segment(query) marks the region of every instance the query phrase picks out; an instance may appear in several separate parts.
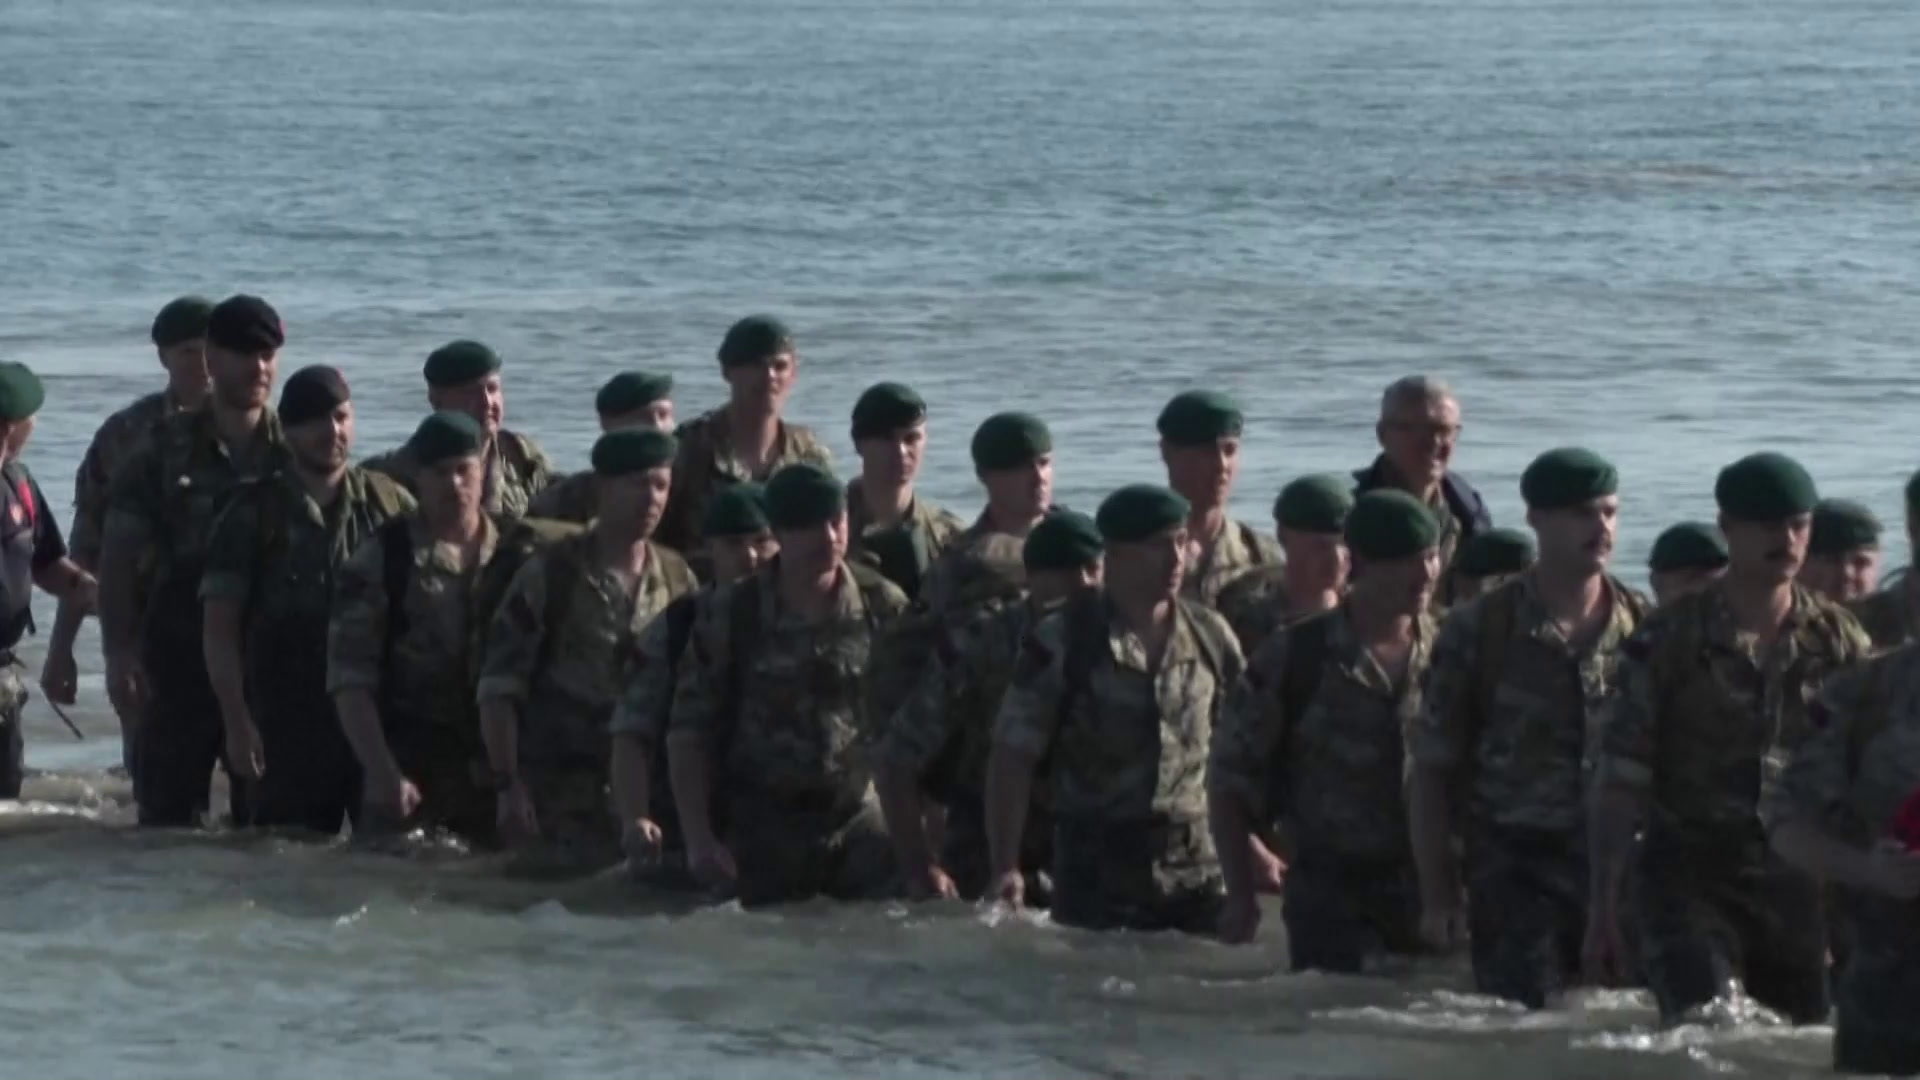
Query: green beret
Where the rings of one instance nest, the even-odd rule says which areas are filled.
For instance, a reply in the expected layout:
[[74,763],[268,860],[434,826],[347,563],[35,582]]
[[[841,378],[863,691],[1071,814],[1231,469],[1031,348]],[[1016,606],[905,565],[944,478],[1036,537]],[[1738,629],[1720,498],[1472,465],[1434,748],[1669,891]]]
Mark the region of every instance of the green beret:
[[591,454],[592,469],[599,476],[618,476],[671,466],[678,449],[677,441],[672,435],[647,428],[638,428],[605,433],[595,442]]
[[718,358],[723,367],[762,362],[775,355],[793,348],[793,337],[785,325],[771,316],[757,315],[741,319],[729,328],[718,351]]
[[724,537],[755,536],[772,530],[767,514],[765,486],[758,483],[736,483],[720,490],[709,502],[703,526],[703,536],[709,538]]
[[187,341],[205,338],[208,319],[214,307],[212,300],[196,295],[177,298],[163,307],[156,316],[151,327],[151,339],[158,348],[167,348]]
[[1133,484],[1120,488],[1108,496],[1098,508],[1096,517],[1097,527],[1107,543],[1127,543],[1144,541],[1187,520],[1191,507],[1187,500],[1166,487],[1148,484]]
[[769,520],[776,529],[803,529],[819,525],[836,517],[846,509],[844,488],[827,470],[811,464],[799,463],[781,467],[766,484],[766,501]]
[[1221,439],[1241,436],[1245,419],[1237,403],[1228,395],[1212,391],[1187,391],[1176,396],[1165,406],[1158,419],[1158,431],[1164,440],[1175,446],[1194,446],[1211,444]]
[[1022,548],[1022,561],[1028,571],[1077,570],[1093,562],[1102,555],[1104,544],[1099,526],[1084,514],[1065,510],[1049,512],[1029,533]]
[[446,387],[460,385],[500,371],[502,364],[500,357],[488,346],[472,340],[456,340],[433,351],[426,360],[423,371],[426,382],[432,387]]
[[673,386],[672,376],[639,371],[624,371],[610,378],[597,393],[595,401],[596,412],[601,416],[611,416],[634,412],[671,397]]
[[1618,475],[1613,465],[1590,450],[1570,447],[1550,450],[1536,458],[1524,471],[1521,480],[1521,493],[1528,508],[1548,511],[1575,507],[1595,499],[1618,494]]
[[1834,556],[1861,549],[1879,547],[1882,524],[1867,507],[1853,500],[1841,499],[1823,499],[1814,507],[1809,550],[1812,555]]
[[484,444],[484,434],[478,423],[465,413],[439,410],[422,421],[407,444],[407,448],[421,466],[432,466],[449,459],[479,455]]
[[1046,425],[1036,417],[1022,412],[1008,412],[992,415],[980,425],[972,438],[971,453],[977,472],[999,471],[1022,467],[1052,452],[1053,446],[1051,435]]
[[1530,567],[1537,557],[1533,538],[1520,530],[1498,528],[1475,533],[1464,541],[1456,557],[1454,568],[1460,574],[1475,578],[1518,573]]
[[909,428],[923,421],[927,415],[927,404],[914,390],[898,383],[883,382],[866,389],[856,402],[852,414],[852,437],[856,442],[871,437],[885,437],[900,429]]
[[1395,490],[1375,490],[1359,496],[1347,518],[1344,533],[1348,546],[1354,555],[1366,560],[1385,561],[1409,557],[1439,545],[1442,533],[1440,524],[1429,506],[1406,492]]
[[18,362],[0,362],[0,421],[13,422],[26,419],[38,412],[44,402],[45,394],[42,382],[26,365]]
[[1761,452],[1741,459],[1721,470],[1713,493],[1722,513],[1735,520],[1758,522],[1775,522],[1811,512],[1819,500],[1813,479],[1800,464],[1787,456],[1772,452]]
[[1728,549],[1720,530],[1711,524],[1702,522],[1681,522],[1663,531],[1653,545],[1649,561],[1650,570],[1656,573],[1695,569],[1718,569],[1727,566],[1730,560]]
[[1274,505],[1273,516],[1280,527],[1296,531],[1337,535],[1342,532],[1345,520],[1354,503],[1350,480],[1336,474],[1320,474],[1297,478],[1283,487]]

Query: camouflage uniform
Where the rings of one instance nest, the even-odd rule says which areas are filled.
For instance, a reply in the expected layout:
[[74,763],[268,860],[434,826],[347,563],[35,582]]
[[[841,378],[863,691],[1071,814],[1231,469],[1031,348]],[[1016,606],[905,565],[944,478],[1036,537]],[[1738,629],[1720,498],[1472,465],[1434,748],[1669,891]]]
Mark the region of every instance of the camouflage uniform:
[[56,521],[36,481],[24,464],[16,461],[0,466],[0,798],[18,798],[22,786],[24,744],[21,715],[30,695],[19,674],[13,652],[21,637],[32,629],[31,604],[35,573],[47,570],[69,553]]
[[587,524],[597,518],[599,508],[598,485],[596,475],[591,469],[557,478],[531,498],[525,516]]
[[357,808],[358,770],[326,687],[326,630],[336,574],[357,547],[389,520],[414,510],[414,499],[386,476],[348,468],[332,506],[319,507],[290,467],[242,486],[212,529],[200,592],[201,599],[233,599],[243,604],[242,638],[246,693],[268,768],[254,789],[244,824],[300,827],[335,834]]
[[[380,710],[383,728],[401,773],[418,785],[423,799],[416,817],[419,824],[445,828],[476,843],[489,844],[495,835],[496,799],[489,781],[473,693],[478,664],[473,613],[481,571],[494,556],[500,537],[492,522],[483,518],[484,534],[476,564],[461,570],[448,546],[433,542],[417,519],[407,522],[404,554],[392,557],[405,570],[404,583],[390,580],[389,545],[400,540],[393,527],[381,530],[360,547],[339,572],[328,632],[328,693],[354,689],[372,692]],[[403,622],[397,634],[389,619],[390,604]],[[389,585],[399,585],[401,596],[390,596]]]
[[841,899],[872,898],[887,889],[892,875],[891,849],[864,758],[874,734],[864,707],[864,684],[875,629],[906,609],[905,596],[888,581],[850,566],[842,574],[832,616],[824,622],[805,621],[780,602],[777,568],[715,591],[700,605],[678,677],[668,736],[669,746],[696,745],[707,750],[722,816],[721,833],[739,868],[739,897],[746,905],[793,900],[824,894]]
[[650,817],[662,829],[664,859],[659,884],[682,885],[689,880],[683,872],[684,841],[673,796],[666,742],[678,673],[692,634],[693,622],[701,606],[709,602],[716,587],[708,585],[674,599],[639,635],[629,658],[629,669],[607,729],[611,737],[629,736],[638,740],[648,751]]
[[70,546],[73,560],[90,571],[97,567],[114,475],[142,444],[153,436],[167,419],[184,411],[166,391],[145,395],[109,417],[97,431],[76,474],[74,499],[75,513]]
[[1196,602],[1217,607],[1223,588],[1254,568],[1274,566],[1281,563],[1282,559],[1277,543],[1250,526],[1228,520],[1220,533],[1209,541],[1193,538],[1199,547],[1198,556],[1191,562],[1182,590],[1183,597]]
[[[1289,868],[1284,907],[1293,968],[1358,972],[1382,952],[1408,953],[1417,949],[1419,908],[1405,803],[1406,738],[1421,709],[1421,679],[1433,648],[1436,627],[1426,615],[1417,622],[1405,677],[1396,683],[1355,637],[1344,606],[1279,631],[1255,655],[1216,732],[1211,750],[1210,782],[1216,793],[1262,812],[1259,820],[1284,819],[1297,839],[1297,853]],[[1316,661],[1322,665],[1316,677],[1290,667]],[[1316,647],[1304,646],[1307,634],[1318,638]]]
[[[1920,648],[1909,646],[1878,657],[1828,680],[1811,711],[1812,731],[1778,779],[1766,803],[1768,826],[1797,821],[1862,848],[1893,838],[1889,830],[1920,786]],[[1852,948],[1836,985],[1835,1065],[1840,1071],[1908,1075],[1920,1071],[1920,926],[1913,903],[1862,891],[1839,890]]]
[[680,444],[673,471],[673,486],[665,516],[655,534],[658,542],[690,554],[699,547],[707,506],[714,492],[735,483],[766,480],[782,466],[804,462],[831,469],[831,453],[807,427],[781,422],[773,451],[765,469],[755,474],[733,458],[731,450],[731,415],[724,406],[679,426],[675,434]]
[[[990,871],[984,808],[986,777],[996,715],[1026,633],[1045,613],[1026,601],[980,611],[958,629],[939,635],[931,661],[900,710],[891,718],[876,753],[880,759],[911,769],[931,796],[946,807],[946,832],[940,864],[954,879],[963,896],[974,897],[985,891]],[[1022,868],[1032,880],[1050,869],[1053,833],[1050,803],[1043,779],[1035,788],[1023,840]]]
[[965,528],[961,519],[921,495],[916,494],[903,521],[898,525],[889,527],[878,524],[869,510],[861,481],[857,478],[848,484],[849,557],[863,557],[912,599],[918,595],[922,581],[936,560]]
[[476,699],[506,698],[520,707],[519,766],[545,840],[561,862],[573,868],[595,869],[618,858],[619,838],[605,788],[609,767],[607,728],[626,676],[636,640],[672,600],[695,587],[691,571],[677,554],[651,544],[640,580],[630,589],[616,575],[596,565],[593,531],[545,547],[519,570],[489,629]]
[[1736,631],[1721,583],[1653,612],[1623,646],[1616,706],[1603,731],[1599,779],[1610,786],[1651,794],[1650,817],[1638,881],[1648,981],[1668,1019],[1715,999],[1729,978],[1743,976],[1750,996],[1800,1022],[1815,1022],[1827,1011],[1825,940],[1818,883],[1781,862],[1767,849],[1758,814],[1763,799],[1809,730],[1807,704],[1829,675],[1865,657],[1871,646],[1851,615],[1795,584],[1791,611],[1771,649],[1762,654],[1754,637]]
[[[491,515],[509,517],[525,516],[531,501],[553,481],[552,468],[547,457],[534,441],[523,435],[503,429],[496,434],[486,458],[486,471],[482,508]],[[409,449],[403,447],[361,462],[363,468],[390,476],[416,495],[419,464]]]
[[1023,538],[997,531],[984,513],[973,525],[958,533],[924,576],[918,598],[921,607],[949,616],[979,602],[1024,590],[1026,579],[1023,557]]
[[1220,590],[1215,606],[1227,620],[1237,636],[1244,654],[1251,657],[1267,639],[1280,629],[1318,613],[1296,611],[1286,586],[1284,565],[1267,565],[1252,569],[1229,582]]
[[[1207,752],[1215,717],[1244,668],[1244,660],[1224,620],[1208,609],[1181,600],[1161,662],[1153,666],[1140,639],[1118,621],[1103,594],[1094,591],[1038,623],[1023,644],[995,723],[994,743],[1038,762],[1052,758],[1050,781],[1055,815],[1053,916],[1062,923],[1093,928],[1179,929],[1210,933],[1217,921],[1224,888],[1206,817]],[[1084,669],[1075,673],[1076,657],[1084,657]]]
[[1909,573],[1887,588],[1860,598],[1848,606],[1872,641],[1874,648],[1879,651],[1890,651],[1920,637],[1920,584],[1920,575]]
[[1408,746],[1415,764],[1440,772],[1460,795],[1477,989],[1537,1008],[1579,976],[1590,886],[1586,838],[1587,776],[1616,686],[1619,650],[1651,605],[1615,578],[1604,579],[1610,605],[1608,620],[1588,642],[1576,647],[1542,605],[1530,574],[1521,576],[1476,601],[1454,609],[1444,622],[1427,677],[1425,707]]
[[[271,410],[264,411],[250,444],[236,458],[220,440],[210,406],[169,418],[153,437],[115,470],[105,531],[139,555],[139,587],[145,594],[141,655],[149,692],[135,754],[135,782],[142,824],[173,826],[191,825],[208,803],[212,766],[224,756],[224,729],[204,664],[199,595],[207,544],[216,518],[241,482],[279,469],[285,454],[279,421]],[[234,816],[244,818],[247,799],[244,783],[230,785]]]

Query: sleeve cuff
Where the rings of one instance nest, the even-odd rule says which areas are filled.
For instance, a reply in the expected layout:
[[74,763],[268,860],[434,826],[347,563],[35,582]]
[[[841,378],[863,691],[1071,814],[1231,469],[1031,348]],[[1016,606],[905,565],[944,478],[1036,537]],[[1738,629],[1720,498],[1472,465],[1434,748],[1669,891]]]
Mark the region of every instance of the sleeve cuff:
[[246,576],[238,573],[218,572],[211,572],[204,575],[199,591],[199,598],[203,600],[244,598],[248,592],[248,582]]
[[478,680],[476,688],[476,702],[482,702],[490,699],[503,698],[523,702],[528,696],[528,688],[526,680],[514,675],[486,675]]

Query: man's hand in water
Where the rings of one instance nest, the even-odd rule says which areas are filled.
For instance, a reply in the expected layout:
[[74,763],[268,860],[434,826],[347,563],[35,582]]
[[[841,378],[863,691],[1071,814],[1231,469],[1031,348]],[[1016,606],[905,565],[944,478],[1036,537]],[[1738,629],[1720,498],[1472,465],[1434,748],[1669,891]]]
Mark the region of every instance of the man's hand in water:
[[688,840],[688,857],[689,867],[696,879],[711,888],[719,889],[731,886],[737,880],[738,870],[731,852],[716,838],[708,837]]
[[40,679],[40,685],[48,700],[56,705],[71,706],[76,703],[77,687],[77,663],[72,650],[49,650],[45,659]]

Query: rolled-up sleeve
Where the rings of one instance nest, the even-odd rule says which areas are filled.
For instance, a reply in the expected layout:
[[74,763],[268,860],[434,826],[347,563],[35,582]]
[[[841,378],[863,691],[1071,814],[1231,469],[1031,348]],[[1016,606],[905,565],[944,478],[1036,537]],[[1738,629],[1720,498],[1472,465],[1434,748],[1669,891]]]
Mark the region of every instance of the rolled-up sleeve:
[[387,646],[387,599],[384,580],[385,538],[377,535],[362,544],[339,570],[328,628],[327,689],[330,694],[346,690],[364,690],[376,693],[380,690],[381,661]]
[[485,653],[476,687],[476,699],[480,701],[501,698],[522,703],[527,699],[544,639],[549,630],[544,624],[547,601],[548,578],[545,558],[534,557],[518,569],[488,628]]
[[1009,685],[996,716],[993,741],[999,747],[1038,759],[1043,756],[1051,745],[1061,721],[1059,713],[1066,686],[1065,659],[1065,622],[1062,614],[1055,613],[1037,624],[1021,644]]

